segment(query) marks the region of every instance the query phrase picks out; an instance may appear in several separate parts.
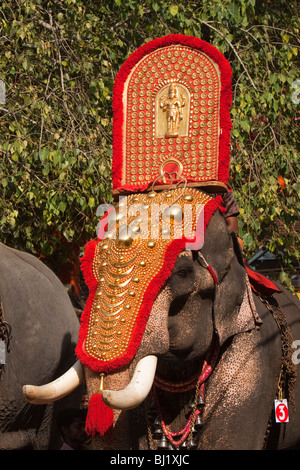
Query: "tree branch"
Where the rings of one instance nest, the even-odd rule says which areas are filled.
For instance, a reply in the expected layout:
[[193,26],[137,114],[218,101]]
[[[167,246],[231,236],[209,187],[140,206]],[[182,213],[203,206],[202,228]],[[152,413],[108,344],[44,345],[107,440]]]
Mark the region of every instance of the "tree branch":
[[223,38],[231,48],[235,54],[238,60],[242,66],[248,77],[251,83],[255,90],[257,90],[257,89],[246,67],[240,57],[236,49],[233,45],[226,37],[223,33],[213,26],[208,22],[202,20],[202,23],[206,25],[206,26],[210,28],[223,37]]

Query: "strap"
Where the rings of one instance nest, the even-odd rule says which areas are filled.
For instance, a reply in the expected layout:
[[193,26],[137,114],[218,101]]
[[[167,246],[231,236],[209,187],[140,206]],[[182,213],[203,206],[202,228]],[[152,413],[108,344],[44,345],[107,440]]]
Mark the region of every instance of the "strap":
[[212,276],[215,284],[218,284],[218,279],[216,274],[212,267],[209,265],[200,251],[198,251],[197,254],[197,260],[201,266],[207,269],[209,269],[208,270]]

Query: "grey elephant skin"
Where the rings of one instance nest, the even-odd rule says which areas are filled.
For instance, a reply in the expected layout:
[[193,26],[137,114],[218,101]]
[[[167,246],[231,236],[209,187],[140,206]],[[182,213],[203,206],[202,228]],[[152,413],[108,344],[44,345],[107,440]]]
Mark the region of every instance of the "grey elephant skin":
[[54,404],[38,406],[27,403],[22,394],[22,386],[29,380],[40,385],[58,377],[67,370],[74,361],[74,350],[78,335],[79,322],[64,286],[50,269],[32,255],[8,247],[0,243],[0,299],[3,309],[5,320],[12,328],[10,346],[10,351],[6,355],[6,363],[2,368],[0,379],[0,450],[30,449],[39,450],[57,449],[61,441],[56,425],[56,416],[60,409],[71,406],[79,406],[81,389],[79,389],[71,395]]
[[[295,411],[290,407],[289,423],[274,423],[274,405],[282,362],[282,346],[280,332],[273,315],[256,295],[249,294],[248,279],[242,260],[242,255],[235,237],[228,232],[224,219],[219,213],[214,213],[206,231],[204,245],[201,251],[206,260],[213,268],[218,278],[218,285],[214,284],[212,277],[206,268],[200,265],[195,252],[184,252],[178,257],[171,276],[154,303],[140,347],[130,369],[134,370],[135,362],[146,355],[158,353],[157,375],[168,381],[183,381],[201,369],[202,362],[215,334],[220,340],[220,349],[216,365],[207,382],[201,418],[202,424],[196,435],[197,450],[233,450],[300,449],[300,383],[298,379],[294,389]],[[149,429],[154,451],[160,443],[154,439],[151,415],[147,426],[144,404],[134,409],[116,412],[113,436],[98,439],[94,448],[105,449],[149,449]],[[187,413],[195,392],[174,393],[158,390],[159,402],[166,422],[174,432],[182,429],[187,421]],[[298,299],[282,287],[282,293],[273,295],[281,306],[294,340],[300,339],[300,312]],[[90,394],[96,391],[96,376],[88,371],[88,383]],[[118,386],[117,373],[112,379],[106,378],[107,388],[112,389],[112,383]],[[151,316],[159,313],[159,324],[156,331],[152,329],[155,322]]]

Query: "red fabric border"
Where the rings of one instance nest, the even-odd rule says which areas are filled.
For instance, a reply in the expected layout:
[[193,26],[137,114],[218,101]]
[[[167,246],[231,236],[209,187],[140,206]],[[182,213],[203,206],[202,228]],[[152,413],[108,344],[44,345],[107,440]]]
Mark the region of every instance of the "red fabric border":
[[[101,239],[90,241],[86,246],[84,255],[81,262],[81,267],[85,281],[89,289],[89,296],[83,313],[81,317],[81,323],[78,342],[76,349],[76,355],[83,365],[88,367],[97,372],[110,372],[120,368],[131,362],[139,347],[153,303],[163,285],[170,276],[179,253],[185,249],[186,239],[176,239],[171,243],[166,251],[163,268],[160,272],[150,283],[145,293],[142,307],[138,315],[132,335],[126,353],[112,361],[108,362],[99,360],[88,355],[84,349],[84,343],[87,334],[89,322],[89,318],[95,295],[98,283],[94,276],[92,268],[94,255],[97,244]],[[204,231],[206,229],[211,217],[215,212],[219,208],[223,201],[221,196],[217,196],[216,198],[208,202],[204,208]]]
[[153,40],[140,47],[133,53],[129,56],[120,69],[116,77],[113,92],[113,157],[112,168],[113,190],[120,190],[124,189],[135,192],[144,190],[150,185],[142,185],[139,187],[133,187],[129,185],[122,186],[123,150],[123,124],[124,120],[123,97],[124,85],[133,67],[146,55],[161,47],[165,47],[172,44],[181,44],[198,50],[204,53],[214,60],[219,65],[221,76],[220,120],[220,126],[222,130],[219,141],[219,152],[218,177],[219,181],[226,183],[229,176],[230,144],[230,133],[232,126],[230,115],[230,109],[232,97],[232,90],[231,85],[232,73],[230,65],[226,58],[215,47],[204,41],[198,38],[177,34],[172,34],[161,38]]

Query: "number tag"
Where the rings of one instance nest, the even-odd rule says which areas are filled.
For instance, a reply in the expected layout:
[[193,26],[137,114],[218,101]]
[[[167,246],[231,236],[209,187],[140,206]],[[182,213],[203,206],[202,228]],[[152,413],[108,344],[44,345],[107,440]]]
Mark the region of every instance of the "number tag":
[[282,399],[284,400],[275,400],[275,412],[276,422],[279,423],[284,423],[289,422],[289,415],[288,408],[288,404],[286,399]]

